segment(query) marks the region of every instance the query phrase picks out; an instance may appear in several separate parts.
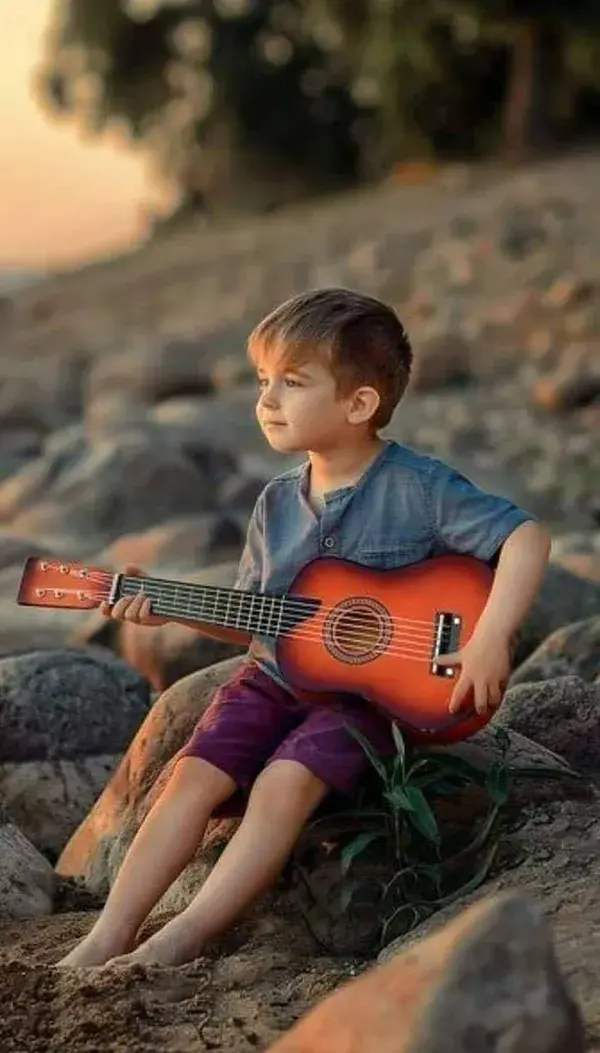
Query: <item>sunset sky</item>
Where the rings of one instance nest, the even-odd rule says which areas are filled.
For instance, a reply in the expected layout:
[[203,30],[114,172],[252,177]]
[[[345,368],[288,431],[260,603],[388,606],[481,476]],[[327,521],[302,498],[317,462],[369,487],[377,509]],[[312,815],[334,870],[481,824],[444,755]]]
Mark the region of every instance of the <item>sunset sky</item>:
[[53,5],[51,0],[0,0],[0,270],[79,263],[132,243],[141,227],[141,207],[149,196],[145,173],[139,158],[107,143],[82,141],[72,124],[53,122],[31,97],[30,74],[42,51],[41,38]]

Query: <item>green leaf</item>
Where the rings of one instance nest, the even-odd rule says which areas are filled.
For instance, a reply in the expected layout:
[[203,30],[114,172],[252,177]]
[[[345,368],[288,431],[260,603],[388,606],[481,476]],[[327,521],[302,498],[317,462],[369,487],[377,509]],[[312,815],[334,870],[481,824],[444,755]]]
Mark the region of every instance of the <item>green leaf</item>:
[[357,892],[360,887],[360,882],[356,881],[348,881],[343,884],[342,890],[340,896],[340,901],[339,905],[341,913],[346,913],[356,892]]
[[384,764],[380,758],[373,749],[369,741],[353,726],[346,723],[345,726],[349,733],[359,742],[370,762],[387,786],[389,782],[389,778],[388,773]]
[[345,877],[354,859],[358,856],[375,840],[384,836],[383,831],[367,831],[360,834],[344,847],[340,856],[340,863],[342,876]]
[[494,726],[492,729],[495,740],[502,754],[505,755],[509,750],[511,743],[510,736],[507,730],[500,726]]
[[413,826],[431,842],[439,845],[441,838],[436,818],[422,791],[418,787],[410,786],[406,786],[406,792],[413,806],[412,810],[408,812],[408,817]]
[[430,785],[439,777],[450,776],[461,780],[466,783],[473,782],[484,786],[486,775],[485,770],[472,764],[460,757],[449,755],[431,755],[422,762],[427,764],[427,769],[421,769],[422,774],[413,778],[413,773],[417,771],[418,767],[421,768],[421,762],[410,769],[407,776],[407,781],[413,782],[417,785]]
[[451,893],[434,901],[435,908],[439,909],[453,902],[459,898],[478,888],[483,882],[487,876],[494,860],[498,849],[498,843],[496,842],[491,845],[486,854],[481,865],[474,875],[462,885]]
[[491,809],[474,838],[463,847],[454,855],[444,860],[444,865],[448,867],[455,866],[458,861],[463,858],[474,853],[484,846],[486,842],[495,830],[496,822],[500,813],[500,806],[496,803]]
[[412,913],[413,917],[412,923],[403,931],[409,931],[417,925],[421,920],[421,913],[419,909],[419,905],[415,904],[403,903],[388,917],[384,921],[382,928],[381,939],[382,945],[385,941],[389,930],[394,922],[405,912]]
[[389,801],[395,811],[402,809],[409,811],[414,811],[414,805],[406,790],[399,785],[395,785],[390,789],[386,790],[383,795],[385,799]]
[[503,804],[508,800],[510,789],[510,779],[508,769],[502,761],[495,761],[489,771],[485,787],[492,801],[496,804]]
[[396,756],[394,759],[394,771],[397,772],[399,768],[404,775],[405,771],[406,751],[406,747],[403,735],[396,721],[393,721],[392,726],[392,732],[394,741],[396,748]]
[[525,767],[521,767],[509,765],[508,768],[509,773],[514,779],[521,778],[537,778],[560,779],[569,778],[578,781],[591,781],[589,777],[567,765],[566,761],[563,767],[557,768],[541,765],[536,765]]

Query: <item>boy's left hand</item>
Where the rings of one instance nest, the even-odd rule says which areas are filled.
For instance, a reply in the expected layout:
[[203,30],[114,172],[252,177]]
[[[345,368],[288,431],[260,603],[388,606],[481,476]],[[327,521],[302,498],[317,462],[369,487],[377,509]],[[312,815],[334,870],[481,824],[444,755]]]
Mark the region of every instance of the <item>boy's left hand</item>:
[[468,693],[473,690],[476,711],[483,716],[496,710],[500,704],[511,672],[511,650],[510,641],[502,636],[480,636],[474,635],[462,649],[457,652],[436,657],[436,662],[444,665],[461,667],[461,673],[457,680],[449,704],[449,711],[455,714],[459,709]]

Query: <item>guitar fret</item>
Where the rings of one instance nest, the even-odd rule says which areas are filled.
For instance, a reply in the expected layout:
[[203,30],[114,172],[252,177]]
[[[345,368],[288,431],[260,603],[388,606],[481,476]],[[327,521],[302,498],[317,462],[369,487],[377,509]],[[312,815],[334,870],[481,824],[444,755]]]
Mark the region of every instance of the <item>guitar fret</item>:
[[[206,586],[147,578],[131,578],[123,576],[119,586],[119,596],[134,596],[141,590],[152,602],[156,613],[174,620],[183,619],[238,629],[270,636],[278,636],[286,630],[286,623],[301,622],[312,613],[314,600],[297,599],[289,608],[287,593],[283,597],[213,586]],[[306,602],[306,614],[301,610]]]
[[220,601],[220,588],[215,589],[213,600],[214,600],[213,604],[212,619],[213,621],[217,620],[217,611]]

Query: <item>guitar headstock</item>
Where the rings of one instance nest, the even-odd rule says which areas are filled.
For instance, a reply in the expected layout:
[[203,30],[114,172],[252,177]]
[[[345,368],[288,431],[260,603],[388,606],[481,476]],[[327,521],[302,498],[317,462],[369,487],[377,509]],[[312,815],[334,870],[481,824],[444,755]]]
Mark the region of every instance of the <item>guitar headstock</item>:
[[98,607],[102,601],[108,599],[114,577],[112,573],[101,568],[93,567],[77,562],[47,558],[29,557],[25,563],[16,602],[21,605],[58,608],[89,609]]

